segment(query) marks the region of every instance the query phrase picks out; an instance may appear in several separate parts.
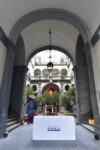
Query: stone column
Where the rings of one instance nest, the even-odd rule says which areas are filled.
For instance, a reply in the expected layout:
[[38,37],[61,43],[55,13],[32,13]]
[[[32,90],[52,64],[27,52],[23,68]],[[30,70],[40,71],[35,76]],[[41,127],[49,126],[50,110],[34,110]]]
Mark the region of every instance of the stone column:
[[87,70],[85,65],[81,65],[79,66],[75,66],[73,69],[75,77],[76,93],[76,97],[77,113],[77,122],[80,123],[87,123],[90,115],[91,113],[91,107],[90,98],[90,94],[89,90],[88,81]]
[[10,104],[10,108],[12,111],[16,116],[17,118],[18,116],[19,121],[22,122],[24,115],[23,117],[24,113],[23,115],[24,111],[24,107],[25,97],[25,88],[27,71],[28,70],[26,66],[14,66],[13,76],[12,85],[11,91]]
[[3,75],[1,88],[0,91],[0,138],[3,135],[6,130],[6,126],[8,111],[9,101],[10,95],[11,85],[13,70],[15,55],[14,50],[15,48],[11,42],[7,40],[7,46],[6,44],[7,50],[5,63]]
[[74,71],[76,82],[76,91],[77,99],[78,115],[78,119],[79,123],[88,123],[88,119],[90,118],[91,114],[91,109],[92,111],[91,104],[90,89],[89,84],[89,80],[87,66],[86,58],[85,53],[83,50],[84,44],[84,42],[81,36],[82,35],[79,35],[76,46],[76,70]]
[[87,63],[88,67],[89,83],[90,92],[91,100],[93,114],[94,118],[94,122],[95,124],[94,123],[95,131],[95,138],[100,139],[100,117],[98,109],[97,97],[96,96],[95,84],[93,70],[93,66],[92,62],[91,51],[90,45],[91,44],[87,43],[84,48],[83,51],[85,52],[86,56]]
[[63,88],[64,84],[65,83],[60,83],[61,87],[61,94],[65,93],[64,92],[64,86]]
[[41,95],[42,91],[41,87],[41,83],[38,83],[38,94]]

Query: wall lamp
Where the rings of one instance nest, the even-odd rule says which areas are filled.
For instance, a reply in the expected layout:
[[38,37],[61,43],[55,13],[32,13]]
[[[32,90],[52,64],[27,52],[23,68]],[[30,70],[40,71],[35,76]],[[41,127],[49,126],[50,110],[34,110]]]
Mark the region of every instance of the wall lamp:
[[94,47],[100,38],[100,25],[99,25],[96,31],[92,37],[91,40],[92,46]]

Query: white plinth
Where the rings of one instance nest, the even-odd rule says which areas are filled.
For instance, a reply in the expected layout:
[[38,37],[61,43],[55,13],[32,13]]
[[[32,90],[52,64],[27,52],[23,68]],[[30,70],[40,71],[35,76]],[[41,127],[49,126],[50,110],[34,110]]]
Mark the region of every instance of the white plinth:
[[75,122],[73,117],[71,116],[36,116],[34,117],[33,132],[33,140],[64,140],[62,141],[69,140],[76,140],[75,133]]

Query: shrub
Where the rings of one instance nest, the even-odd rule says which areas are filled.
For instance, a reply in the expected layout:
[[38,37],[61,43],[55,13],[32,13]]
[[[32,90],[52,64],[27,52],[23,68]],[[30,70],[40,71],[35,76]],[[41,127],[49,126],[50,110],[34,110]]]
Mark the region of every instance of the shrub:
[[61,95],[61,105],[65,107],[67,109],[65,110],[71,111],[72,106],[76,104],[75,95],[75,88],[73,87],[74,88],[70,88],[65,94]]
[[56,91],[51,95],[49,94],[49,90],[47,90],[43,92],[42,99],[42,104],[45,105],[58,105],[59,103],[59,95]]
[[28,103],[29,94],[30,95],[35,95],[35,91],[34,93],[33,88],[29,87],[26,89],[26,103]]

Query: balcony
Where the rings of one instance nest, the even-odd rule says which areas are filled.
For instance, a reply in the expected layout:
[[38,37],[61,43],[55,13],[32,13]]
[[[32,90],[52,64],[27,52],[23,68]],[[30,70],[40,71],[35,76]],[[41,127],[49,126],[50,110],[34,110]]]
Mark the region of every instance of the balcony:
[[33,76],[31,78],[30,77],[31,83],[35,83],[39,82],[43,83],[52,81],[53,82],[58,82],[71,83],[71,76]]

